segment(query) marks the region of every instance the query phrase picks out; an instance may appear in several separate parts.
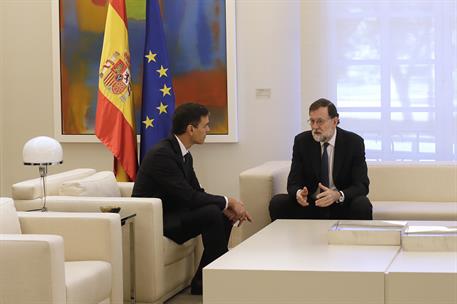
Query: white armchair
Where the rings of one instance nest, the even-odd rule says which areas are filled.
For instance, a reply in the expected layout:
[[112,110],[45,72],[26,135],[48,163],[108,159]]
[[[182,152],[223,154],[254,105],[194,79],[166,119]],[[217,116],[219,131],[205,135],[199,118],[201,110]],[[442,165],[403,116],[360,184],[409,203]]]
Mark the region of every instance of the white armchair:
[[[96,171],[92,169],[77,169],[47,176],[47,209],[54,211],[81,212],[99,212],[100,206],[113,205],[120,206],[122,211],[136,213],[135,222],[135,227],[136,293],[137,303],[161,303],[189,285],[191,279],[198,265],[202,250],[200,238],[190,240],[182,245],[177,244],[163,236],[162,204],[160,199],[154,198],[130,198],[133,187],[133,183],[118,182],[116,191],[121,196],[109,197],[90,197],[62,195],[62,183],[70,181],[93,176]],[[41,207],[39,178],[21,182],[13,185],[12,190],[13,199],[18,210],[29,210]],[[124,290],[124,299],[129,300],[130,272],[128,260],[124,258],[123,268]],[[129,242],[123,241],[123,252],[128,254]],[[91,180],[91,187],[98,189]],[[79,186],[85,184],[81,182]]]
[[49,212],[16,212],[12,199],[0,197],[0,303],[48,303],[52,304],[73,303],[123,303],[122,278],[121,230],[119,216],[114,214],[61,213]]

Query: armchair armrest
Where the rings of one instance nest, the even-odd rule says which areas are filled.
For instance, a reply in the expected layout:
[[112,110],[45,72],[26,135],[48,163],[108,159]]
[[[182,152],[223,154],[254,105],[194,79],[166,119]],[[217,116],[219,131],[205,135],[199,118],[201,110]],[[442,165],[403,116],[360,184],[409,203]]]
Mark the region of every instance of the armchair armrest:
[[123,291],[122,270],[122,244],[120,222],[119,214],[103,213],[77,213],[55,212],[18,212],[21,229],[24,234],[53,234],[60,235],[65,240],[64,255],[65,261],[102,260],[111,264],[112,274],[112,296],[113,302],[122,302]]
[[117,182],[117,184],[118,186],[122,197],[131,197],[133,189],[134,183],[132,182]]
[[24,303],[65,303],[66,299],[65,288],[64,249],[62,237],[55,235],[32,235],[10,234],[0,234],[0,291],[2,302],[7,303],[19,302]]
[[243,171],[239,176],[240,190],[240,198],[243,202],[253,218],[253,222],[242,225],[242,241],[261,229],[270,223],[268,207],[270,201],[273,196],[279,193],[287,193],[287,178],[290,168],[290,161],[270,161],[256,167]]

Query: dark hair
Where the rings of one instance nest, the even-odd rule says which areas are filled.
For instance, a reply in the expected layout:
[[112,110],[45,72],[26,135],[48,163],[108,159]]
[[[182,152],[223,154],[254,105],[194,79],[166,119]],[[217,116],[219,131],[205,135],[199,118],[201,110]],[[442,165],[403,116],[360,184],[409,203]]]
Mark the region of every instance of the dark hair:
[[185,103],[176,108],[173,117],[172,130],[173,134],[180,135],[186,132],[187,127],[189,124],[197,127],[202,117],[208,116],[209,112],[207,108],[201,104],[193,103]]
[[328,110],[328,115],[331,117],[329,118],[339,117],[336,107],[332,102],[326,99],[322,98],[320,98],[311,104],[309,108],[309,112],[315,111],[322,107],[326,107]]

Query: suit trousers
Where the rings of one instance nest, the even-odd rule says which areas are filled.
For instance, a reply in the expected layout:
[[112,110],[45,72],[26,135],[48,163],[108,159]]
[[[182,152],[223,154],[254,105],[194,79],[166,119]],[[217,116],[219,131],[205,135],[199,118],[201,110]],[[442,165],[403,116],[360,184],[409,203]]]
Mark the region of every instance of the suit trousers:
[[296,200],[291,198],[288,194],[279,194],[274,196],[270,202],[269,209],[271,221],[278,219],[345,219],[368,220],[372,220],[372,204],[366,196],[360,196],[356,197],[350,201],[346,201],[343,203],[334,203],[327,207],[316,207],[312,201],[309,206],[305,207],[301,206]]
[[194,280],[202,280],[202,269],[207,265],[228,251],[228,244],[231,232],[232,226],[229,220],[218,206],[214,205],[207,205],[200,208],[183,212],[180,216],[181,224],[180,229],[165,233],[165,236],[180,244],[201,234],[203,243],[204,249]]

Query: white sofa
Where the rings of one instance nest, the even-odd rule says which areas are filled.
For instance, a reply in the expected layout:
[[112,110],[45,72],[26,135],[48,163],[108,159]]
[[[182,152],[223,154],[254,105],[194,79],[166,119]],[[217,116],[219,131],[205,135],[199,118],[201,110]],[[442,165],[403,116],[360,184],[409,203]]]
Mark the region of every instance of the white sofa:
[[94,303],[105,304],[112,303],[123,304],[122,283],[121,227],[119,216],[115,214],[72,213],[38,212],[16,212],[12,198],[0,198],[0,303],[28,303],[67,304]]
[[[445,164],[429,164],[381,163],[368,165],[368,173],[370,180],[370,188],[369,197],[373,205],[373,218],[384,220],[447,220],[453,221],[457,220],[457,164],[453,163]],[[287,178],[290,168],[291,161],[271,161],[244,171],[239,176],[240,190],[240,197],[253,217],[254,221],[248,225],[242,225],[242,241],[267,225],[270,221],[268,206],[270,200],[275,194],[286,193]]]
[[[156,198],[131,198],[133,183],[116,182],[121,197],[101,197],[63,196],[58,194],[64,182],[89,177],[95,174],[95,169],[76,169],[47,176],[47,209],[54,211],[83,212],[100,212],[100,206],[112,205],[121,206],[121,212],[136,212],[135,223],[136,289],[136,295],[137,303],[161,303],[189,285],[191,279],[197,267],[202,251],[200,238],[190,240],[182,245],[178,245],[163,236],[162,205],[161,200]],[[28,210],[41,207],[41,188],[39,179],[33,179],[14,184],[12,188],[12,194],[17,210]],[[130,272],[128,260],[124,259],[124,299],[129,300]],[[129,243],[125,240],[128,234],[124,232],[123,251],[128,253]]]

